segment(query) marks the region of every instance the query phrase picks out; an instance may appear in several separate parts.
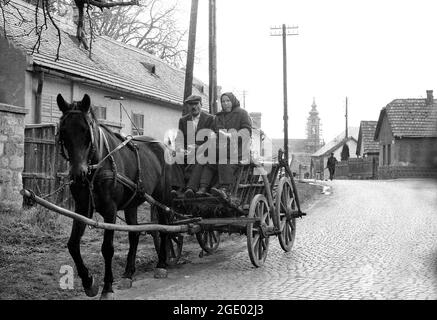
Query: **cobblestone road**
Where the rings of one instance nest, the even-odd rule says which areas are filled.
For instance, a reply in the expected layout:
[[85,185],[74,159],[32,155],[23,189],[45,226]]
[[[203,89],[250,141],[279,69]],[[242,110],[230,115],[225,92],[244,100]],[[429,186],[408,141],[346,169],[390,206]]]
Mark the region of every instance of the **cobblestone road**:
[[298,220],[296,241],[292,250],[288,253],[283,252],[276,237],[271,239],[267,261],[263,267],[257,269],[252,266],[247,253],[245,236],[233,236],[222,244],[216,255],[199,258],[200,247],[187,255],[189,262],[170,269],[168,279],[154,279],[151,272],[136,281],[131,289],[116,292],[118,299],[313,299],[437,299],[437,183],[433,181],[418,180],[364,181],[341,181],[324,182],[331,187],[328,193],[305,209],[309,216]]

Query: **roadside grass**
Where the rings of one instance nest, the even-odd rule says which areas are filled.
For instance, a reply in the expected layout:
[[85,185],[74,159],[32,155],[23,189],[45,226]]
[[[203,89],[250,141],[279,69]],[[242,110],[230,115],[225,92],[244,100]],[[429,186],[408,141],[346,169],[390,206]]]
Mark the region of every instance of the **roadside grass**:
[[[2,278],[0,284],[0,299],[67,299],[84,298],[81,282],[75,271],[73,290],[61,290],[59,283],[61,275],[60,270],[63,265],[71,266],[75,270],[74,263],[68,251],[67,245],[72,223],[71,219],[52,212],[42,207],[38,206],[27,209],[15,209],[0,207],[0,274]],[[101,252],[101,246],[103,239],[103,230],[86,228],[81,244],[81,251],[86,265],[102,286],[103,283],[104,262]],[[141,235],[138,248],[136,262],[136,278],[144,277],[146,272],[152,271],[158,260],[151,235]],[[115,232],[114,239],[114,256],[112,265],[115,283],[120,279],[124,271],[127,253],[129,247],[128,236],[126,232]],[[316,198],[321,192],[321,187],[296,181],[300,201],[303,206]],[[188,263],[183,258],[188,256],[188,252],[200,249],[195,236],[184,235],[184,245],[182,253],[182,263]],[[231,241],[239,239],[241,235],[222,235],[222,241]],[[98,214],[93,218],[102,221]],[[144,219],[144,212],[145,208],[139,217]],[[125,223],[117,219],[119,223]]]

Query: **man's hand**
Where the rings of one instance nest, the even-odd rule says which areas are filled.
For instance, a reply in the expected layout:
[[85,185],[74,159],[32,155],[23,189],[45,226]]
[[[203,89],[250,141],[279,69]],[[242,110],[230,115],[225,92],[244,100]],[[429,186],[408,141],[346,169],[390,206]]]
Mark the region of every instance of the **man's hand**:
[[195,151],[196,146],[194,145],[187,145],[187,150],[184,152],[188,155]]

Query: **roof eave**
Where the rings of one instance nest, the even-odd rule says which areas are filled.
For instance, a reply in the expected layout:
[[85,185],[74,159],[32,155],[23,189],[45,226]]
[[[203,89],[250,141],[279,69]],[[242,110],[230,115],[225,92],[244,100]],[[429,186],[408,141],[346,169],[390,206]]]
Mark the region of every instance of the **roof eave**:
[[96,86],[100,88],[102,87],[108,89],[116,90],[132,95],[147,99],[155,102],[162,103],[168,106],[179,109],[184,105],[175,101],[163,99],[158,97],[141,92],[136,91],[109,84],[77,75],[58,70],[54,68],[50,68],[46,66],[36,65],[38,64],[33,64],[32,68],[27,69],[30,71],[36,71],[40,70],[59,77],[71,79],[75,81],[84,83]]

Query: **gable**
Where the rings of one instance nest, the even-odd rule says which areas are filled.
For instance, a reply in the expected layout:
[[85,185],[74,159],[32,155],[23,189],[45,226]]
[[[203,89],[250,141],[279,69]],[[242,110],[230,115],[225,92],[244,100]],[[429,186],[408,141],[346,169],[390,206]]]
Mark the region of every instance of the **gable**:
[[357,155],[363,155],[368,153],[372,153],[379,152],[379,148],[378,141],[375,141],[374,138],[377,125],[377,121],[361,121],[360,128],[357,145]]
[[386,144],[387,143],[391,143],[394,137],[389,119],[387,113],[385,113],[382,118],[379,132],[378,137],[378,143]]

